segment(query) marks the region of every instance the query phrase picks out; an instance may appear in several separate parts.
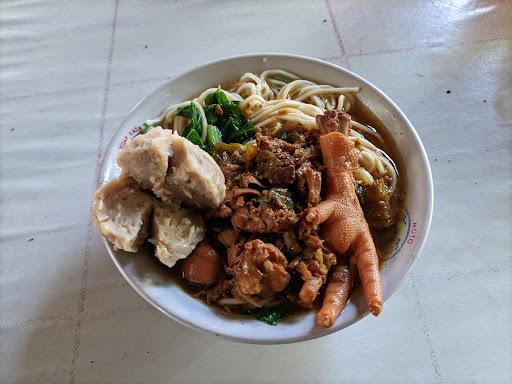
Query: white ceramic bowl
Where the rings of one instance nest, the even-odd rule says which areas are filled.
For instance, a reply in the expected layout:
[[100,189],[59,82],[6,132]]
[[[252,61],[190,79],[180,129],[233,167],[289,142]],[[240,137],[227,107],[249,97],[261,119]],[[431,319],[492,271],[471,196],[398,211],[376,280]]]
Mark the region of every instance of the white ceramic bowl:
[[[403,162],[406,177],[405,190],[406,222],[395,250],[381,270],[384,300],[388,299],[402,282],[419,256],[429,229],[433,206],[433,188],[430,168],[424,148],[415,130],[407,118],[389,97],[372,84],[355,74],[341,67],[312,58],[281,54],[251,54],[224,59],[203,65],[167,82],[134,107],[113,137],[104,156],[100,177],[102,183],[118,176],[119,172],[115,159],[120,145],[134,135],[131,130],[148,119],[157,117],[167,106],[195,96],[202,90],[234,79],[246,72],[259,73],[267,69],[280,68],[293,72],[304,78],[311,78],[322,83],[341,86],[360,86],[362,91],[357,95],[373,111],[389,130],[397,145]],[[314,313],[290,317],[274,327],[245,316],[229,315],[190,296],[171,281],[168,269],[153,256],[149,247],[136,254],[117,251],[106,241],[105,242],[112,259],[121,273],[134,289],[153,306],[171,318],[189,327],[241,342],[265,344],[290,343],[316,338],[341,330],[359,320],[368,313],[361,289],[355,290],[347,306],[333,326],[329,328],[316,326]]]

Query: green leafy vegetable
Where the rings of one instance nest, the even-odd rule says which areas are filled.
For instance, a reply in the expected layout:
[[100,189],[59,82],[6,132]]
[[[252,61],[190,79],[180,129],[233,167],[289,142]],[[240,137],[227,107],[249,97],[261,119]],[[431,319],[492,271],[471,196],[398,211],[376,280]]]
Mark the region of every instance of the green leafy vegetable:
[[205,105],[208,106],[215,104],[216,104],[216,98],[215,93],[217,92],[213,92],[208,95],[207,96],[205,99]]
[[218,89],[205,98],[205,113],[208,123],[216,126],[220,130],[225,143],[242,143],[254,138],[256,130],[255,127],[249,124],[241,112],[237,101],[230,101],[228,97],[224,91]]
[[277,325],[284,317],[284,313],[281,309],[275,308],[257,308],[249,310],[249,313],[257,319],[266,323],[273,326]]
[[255,137],[256,129],[252,124],[246,123],[244,126],[239,129],[234,131],[230,136],[230,141],[235,142],[239,142],[243,143],[252,139]]
[[190,129],[185,136],[185,131],[184,133],[184,137],[193,143],[201,147],[202,148],[204,148],[203,141],[202,143],[201,138],[195,129]]
[[231,103],[229,99],[225,93],[221,89],[217,89],[215,92],[208,95],[205,100],[205,104],[208,106],[211,105],[218,104],[222,107],[229,105]]
[[206,97],[205,101],[205,105],[208,106],[218,104],[220,104],[220,102],[218,98],[218,95],[223,94],[218,88],[216,91],[211,93]]
[[210,147],[214,147],[213,146],[222,142],[222,134],[218,128],[214,125],[208,125],[207,132],[207,142]]
[[141,134],[142,135],[148,132],[148,131],[154,127],[146,122],[140,127],[139,134]]
[[205,102],[204,112],[208,125],[206,133],[206,141],[204,142],[200,139],[204,135],[200,110],[194,102],[178,109],[177,116],[182,116],[190,120],[190,123],[186,126],[182,135],[205,150],[211,151],[215,145],[223,142],[228,143],[243,143],[255,138],[256,129],[253,125],[249,124],[241,112],[237,101],[231,101],[226,93],[220,89],[218,89],[206,97]]
[[205,115],[208,123],[212,125],[216,125],[217,123],[218,118],[216,114],[216,108],[217,104],[212,104],[214,105],[209,105],[204,108]]
[[[191,131],[195,131],[192,126],[191,124],[190,124],[186,126],[183,131],[182,134],[183,137],[187,137],[190,133]],[[197,134],[197,131],[196,132]]]
[[176,115],[186,117],[184,118],[192,119],[192,113],[194,106],[195,108],[195,104],[191,102],[187,105],[183,107],[178,108]]
[[[179,108],[176,114],[178,116],[182,116],[191,120],[191,122],[185,128],[186,131],[189,127],[195,130],[199,137],[201,137],[202,131],[202,123],[201,114],[195,103],[191,102],[190,104],[184,107]],[[185,138],[187,136],[184,134]]]

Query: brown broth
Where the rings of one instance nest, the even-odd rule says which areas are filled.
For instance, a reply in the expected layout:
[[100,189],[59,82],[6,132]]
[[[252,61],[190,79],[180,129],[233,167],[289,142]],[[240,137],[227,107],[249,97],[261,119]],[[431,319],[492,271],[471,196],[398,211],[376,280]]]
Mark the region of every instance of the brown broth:
[[381,264],[386,261],[391,254],[398,240],[402,230],[405,214],[404,203],[404,192],[403,188],[405,177],[403,164],[395,142],[392,136],[375,114],[360,99],[356,98],[349,112],[353,120],[365,125],[372,127],[379,133],[383,140],[383,143],[377,143],[368,138],[371,142],[386,152],[394,162],[398,175],[397,189],[394,194],[394,202],[396,209],[396,222],[392,227],[380,229],[370,227],[371,232],[380,258]]

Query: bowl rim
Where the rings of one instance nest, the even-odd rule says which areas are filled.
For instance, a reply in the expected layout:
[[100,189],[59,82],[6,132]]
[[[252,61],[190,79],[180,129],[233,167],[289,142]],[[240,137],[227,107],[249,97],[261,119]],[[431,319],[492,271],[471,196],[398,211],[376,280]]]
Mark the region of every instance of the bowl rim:
[[[166,80],[162,84],[145,96],[133,106],[121,123],[113,133],[102,155],[101,166],[98,174],[97,185],[100,183],[106,170],[106,158],[115,143],[117,133],[121,130],[139,106],[170,85],[178,78],[184,77],[205,67],[241,59],[264,59],[270,57],[305,61],[324,66],[342,72],[355,79],[374,91],[395,109],[399,117],[406,125],[410,135],[418,148],[427,187],[425,191],[425,205],[426,211],[424,219],[424,228],[423,235],[419,240],[417,250],[412,256],[412,261],[403,274],[397,279],[394,287],[390,291],[385,303],[398,289],[404,282],[423,251],[430,229],[433,214],[434,196],[433,179],[429,160],[423,144],[416,130],[408,118],[395,102],[378,87],[366,79],[346,68],[323,60],[303,55],[283,53],[249,53],[229,56],[210,61],[177,74]],[[163,308],[155,301],[129,277],[112,250],[108,240],[102,235],[103,240],[111,259],[121,274],[134,290],[152,306],[168,317],[190,329],[218,336],[227,340],[251,344],[263,344],[272,345],[293,343],[320,338],[342,330],[361,320],[369,314],[368,310],[347,322],[341,327],[326,328],[326,332],[319,334],[307,334],[291,337],[284,337],[277,339],[256,339],[249,335],[237,336],[215,332],[188,319],[179,317]]]

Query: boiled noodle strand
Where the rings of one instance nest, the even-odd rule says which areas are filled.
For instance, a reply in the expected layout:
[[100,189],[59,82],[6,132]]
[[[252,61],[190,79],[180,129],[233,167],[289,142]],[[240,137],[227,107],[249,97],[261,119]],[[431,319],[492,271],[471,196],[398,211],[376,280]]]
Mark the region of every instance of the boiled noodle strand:
[[274,78],[277,76],[282,79],[284,78],[292,80],[299,80],[299,77],[294,74],[284,70],[280,69],[274,69],[272,70],[268,70],[261,73],[260,77],[270,85],[274,87],[277,91],[276,94],[283,87],[287,84],[287,82]]
[[[260,110],[247,116],[250,122],[258,127],[263,127],[280,122],[294,122],[306,128],[315,128],[317,123],[310,118],[324,113],[329,107],[347,111],[350,107],[355,93],[359,91],[359,87],[334,87],[327,85],[319,85],[307,80],[303,80],[288,72],[275,70],[275,72],[265,71],[262,75],[268,83],[272,83],[271,76],[276,74],[286,76],[293,80],[281,88],[272,102],[260,103]],[[389,177],[388,190],[391,194],[396,189],[397,179],[396,168],[391,164],[389,156],[365,138],[365,133],[382,144],[383,140],[377,131],[356,121],[352,121],[354,127],[364,133],[358,133],[354,130],[350,131],[350,136],[360,138],[356,145],[360,148],[364,148],[363,160],[372,167],[371,171],[361,167],[366,172],[358,171],[354,176],[359,183],[366,185],[372,185],[375,178]],[[304,102],[309,98],[317,107],[305,114]],[[314,98],[319,94],[327,100],[323,103]],[[296,108],[298,113],[290,113],[290,108]],[[289,101],[283,104],[278,101],[283,99]],[[313,105],[308,103],[306,105]]]
[[[276,128],[285,124],[291,127],[301,127],[308,130],[317,130],[316,116],[324,114],[328,108],[349,113],[360,87],[335,87],[302,79],[293,73],[280,69],[269,69],[258,75],[250,72],[244,73],[236,83],[227,91],[220,88],[208,88],[196,98],[169,106],[158,119],[148,120],[146,124],[153,125],[161,124],[163,128],[175,130],[180,135],[190,120],[176,114],[179,108],[186,106],[193,102],[200,113],[202,130],[201,135],[202,142],[206,141],[208,125],[204,111],[206,97],[219,89],[232,101],[239,102],[240,110],[250,123],[259,128]],[[352,128],[349,133],[349,137],[359,151],[359,167],[353,171],[354,178],[360,184],[366,186],[374,184],[375,180],[384,178],[389,193],[393,193],[396,189],[398,177],[396,169],[390,157],[382,150],[370,142],[368,138],[380,144],[384,142],[378,132],[373,128],[352,120]]]
[[208,124],[203,107],[200,103],[198,103],[197,99],[195,99],[191,102],[193,102],[199,110],[199,111],[201,118],[202,124],[201,139],[204,144],[206,142],[207,134],[207,130]]

